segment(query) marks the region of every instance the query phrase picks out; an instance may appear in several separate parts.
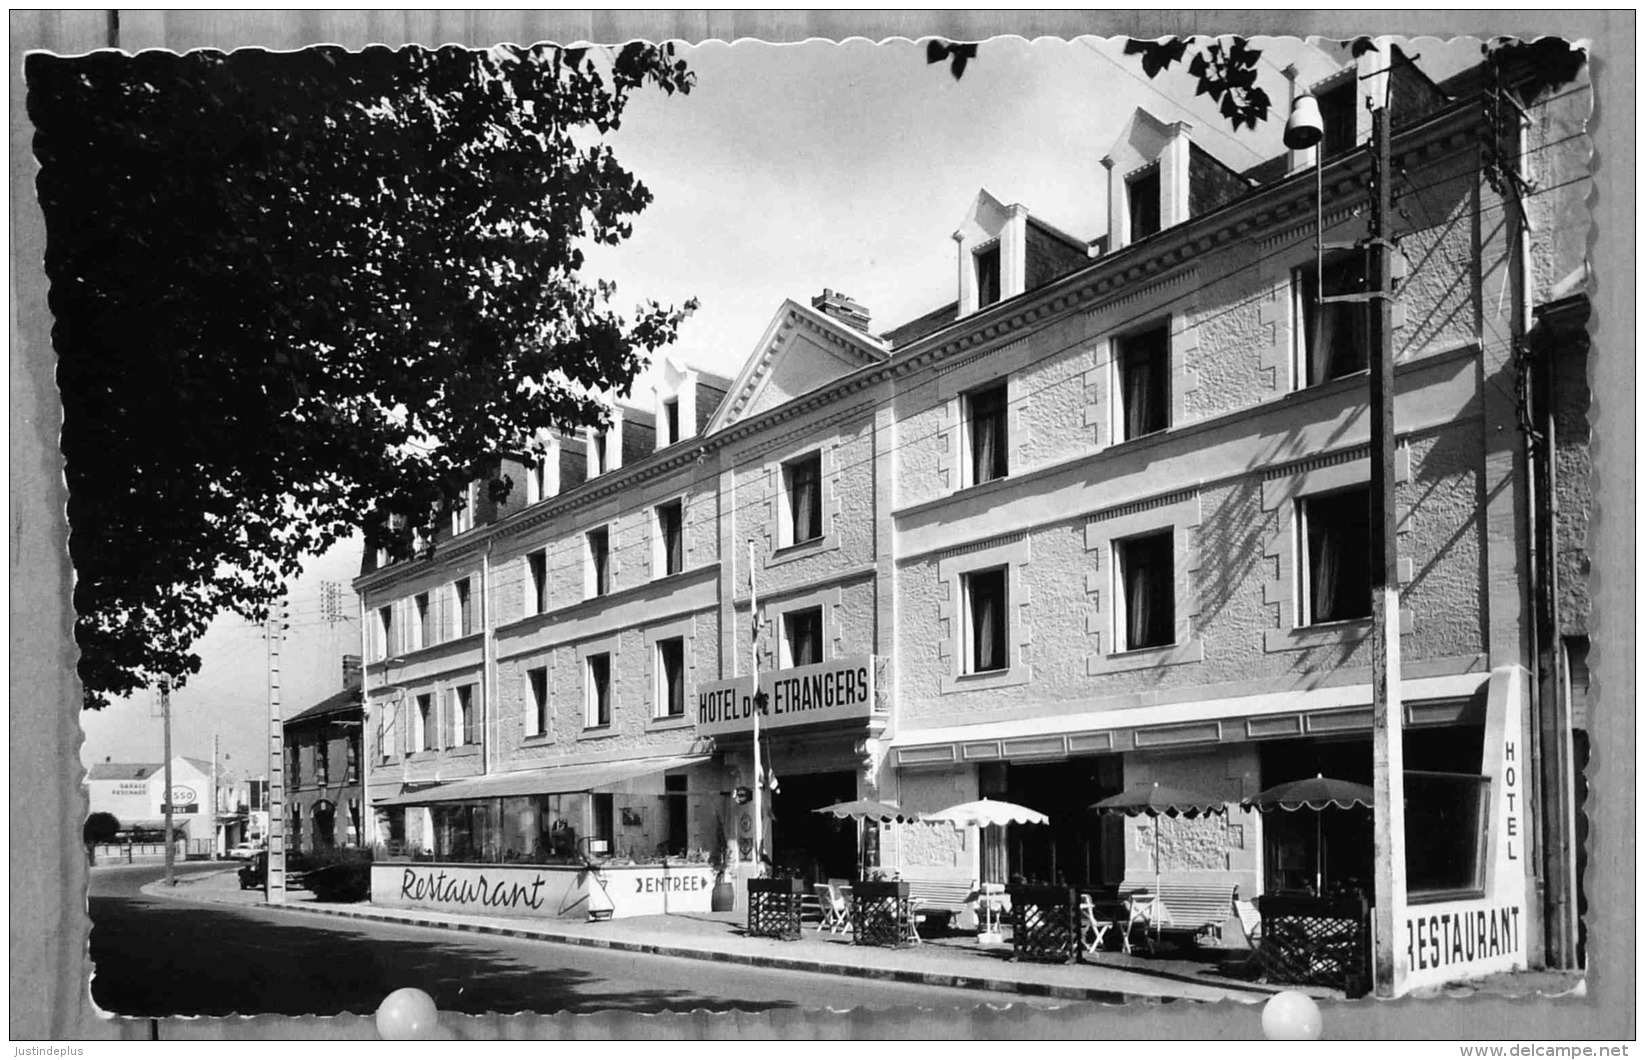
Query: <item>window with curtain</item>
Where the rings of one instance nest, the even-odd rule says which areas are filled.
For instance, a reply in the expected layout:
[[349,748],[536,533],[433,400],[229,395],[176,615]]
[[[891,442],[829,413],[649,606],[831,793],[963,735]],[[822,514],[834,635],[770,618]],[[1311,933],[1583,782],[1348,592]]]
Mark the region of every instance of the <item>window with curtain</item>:
[[477,484],[472,482],[465,487],[464,496],[451,511],[451,526],[453,536],[459,535],[472,529],[474,525],[474,513],[477,500]]
[[[1370,340],[1370,303],[1318,303],[1316,266],[1309,262],[1294,272],[1295,304],[1298,319],[1295,333],[1302,337],[1301,376],[1304,386],[1312,386],[1367,369]],[[1326,257],[1321,271],[1326,297],[1358,293],[1368,290],[1366,260],[1358,251]]]
[[1007,386],[1003,382],[964,395],[964,407],[969,451],[967,464],[968,478],[966,485],[976,485],[1004,477],[1007,473]]
[[822,662],[822,611],[820,606],[791,612],[784,615],[783,620],[789,667],[799,667]]
[[815,452],[784,464],[783,469],[784,484],[787,494],[790,537],[788,544],[802,543],[822,537],[820,452]]
[[422,694],[417,697],[415,746],[417,750],[426,751],[435,749],[435,727],[431,694]]
[[590,727],[608,726],[611,720],[610,697],[610,657],[608,653],[588,655],[586,662],[586,689],[587,703],[586,724]]
[[328,741],[324,739],[322,733],[322,738],[316,742],[314,749],[315,763],[315,783],[321,787],[329,786],[329,753],[330,747]]
[[1001,300],[1001,261],[999,244],[995,242],[992,246],[974,253],[976,276],[977,305],[980,310]]
[[475,685],[471,684],[457,687],[456,692],[456,709],[461,720],[461,744],[473,746],[479,744],[479,713],[475,705]]
[[1119,583],[1116,599],[1119,609],[1116,625],[1120,650],[1128,651],[1167,646],[1175,643],[1175,618],[1173,533],[1168,531],[1121,541],[1115,545]]
[[417,637],[416,648],[423,648],[433,645],[436,641],[433,625],[429,594],[423,593],[415,596],[415,608],[417,619],[416,631]]
[[1298,502],[1303,545],[1304,614],[1309,625],[1365,618],[1371,614],[1370,504],[1368,486],[1308,497]]
[[657,716],[662,717],[683,717],[685,712],[684,689],[683,639],[676,637],[657,640]]
[[1167,323],[1119,340],[1119,384],[1121,407],[1122,440],[1130,440],[1166,429],[1169,425],[1170,328]]
[[674,500],[657,506],[656,515],[660,549],[661,573],[666,576],[679,573],[683,570],[683,508],[681,500]]
[[533,736],[545,734],[548,730],[548,700],[547,667],[536,667],[527,672],[530,694],[525,736]]
[[393,612],[392,606],[385,606],[378,609],[379,659],[385,659],[393,655],[395,650]]
[[964,592],[967,614],[968,640],[966,655],[967,673],[982,673],[1007,669],[1009,664],[1007,645],[1007,573],[1004,567],[964,574]]
[[356,735],[349,735],[346,740],[346,764],[345,783],[354,784],[360,782],[360,772],[361,752],[360,737]]
[[602,527],[589,531],[586,535],[589,570],[589,590],[591,596],[603,596],[610,592],[609,565],[609,528]]
[[457,636],[466,636],[475,632],[474,612],[472,607],[470,579],[466,578],[455,581],[453,591],[455,610],[455,628]]
[[1127,179],[1126,183],[1130,224],[1130,238],[1133,242],[1157,233],[1161,227],[1161,192],[1160,169],[1156,163],[1148,171]]

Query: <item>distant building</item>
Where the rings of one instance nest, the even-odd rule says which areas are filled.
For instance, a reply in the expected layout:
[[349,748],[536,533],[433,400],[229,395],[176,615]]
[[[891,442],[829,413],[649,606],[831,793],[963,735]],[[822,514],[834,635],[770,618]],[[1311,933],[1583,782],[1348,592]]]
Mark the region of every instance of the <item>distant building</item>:
[[343,689],[284,721],[286,838],[287,850],[311,851],[336,846],[362,846],[363,790],[361,768],[362,708],[360,694],[360,657],[351,654],[343,658]]
[[[91,813],[106,812],[116,817],[122,832],[163,831],[166,800],[164,763],[119,763],[106,760],[91,766],[86,779]],[[211,789],[211,766],[208,762],[177,755],[172,762],[172,797],[173,829],[192,841],[206,842],[212,838],[210,795]]]

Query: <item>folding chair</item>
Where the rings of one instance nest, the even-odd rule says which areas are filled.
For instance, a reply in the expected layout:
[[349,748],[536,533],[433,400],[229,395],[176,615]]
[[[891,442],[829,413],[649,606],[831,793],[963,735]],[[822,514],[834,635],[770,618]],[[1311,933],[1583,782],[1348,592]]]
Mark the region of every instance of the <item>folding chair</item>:
[[[1082,894],[1080,907],[1084,922],[1082,934],[1085,952],[1089,954],[1095,954],[1102,948],[1106,935],[1112,924],[1099,918],[1090,894]],[[1128,941],[1126,947],[1128,952]]]
[[836,884],[815,884],[815,889],[821,907],[822,915],[818,930],[840,934],[849,929],[850,925],[847,903]]

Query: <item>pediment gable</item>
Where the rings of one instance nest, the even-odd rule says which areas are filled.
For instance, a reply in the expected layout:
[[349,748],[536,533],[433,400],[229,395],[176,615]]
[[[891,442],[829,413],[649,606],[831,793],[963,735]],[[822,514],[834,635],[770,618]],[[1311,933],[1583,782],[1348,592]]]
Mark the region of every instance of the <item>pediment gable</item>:
[[809,393],[862,368],[886,360],[890,353],[878,339],[790,300],[785,300],[714,414],[705,433],[710,433]]

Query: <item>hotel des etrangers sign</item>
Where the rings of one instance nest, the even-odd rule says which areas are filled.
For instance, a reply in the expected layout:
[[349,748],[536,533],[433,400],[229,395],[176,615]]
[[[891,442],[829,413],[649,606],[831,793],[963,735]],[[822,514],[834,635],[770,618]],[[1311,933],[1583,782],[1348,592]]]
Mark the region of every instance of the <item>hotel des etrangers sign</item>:
[[[868,655],[841,658],[818,664],[760,674],[760,689],[766,694],[759,722],[763,730],[866,718],[873,713],[875,701],[875,657]],[[723,735],[751,733],[755,708],[750,678],[742,677],[702,685],[697,689],[696,728],[700,735]]]

